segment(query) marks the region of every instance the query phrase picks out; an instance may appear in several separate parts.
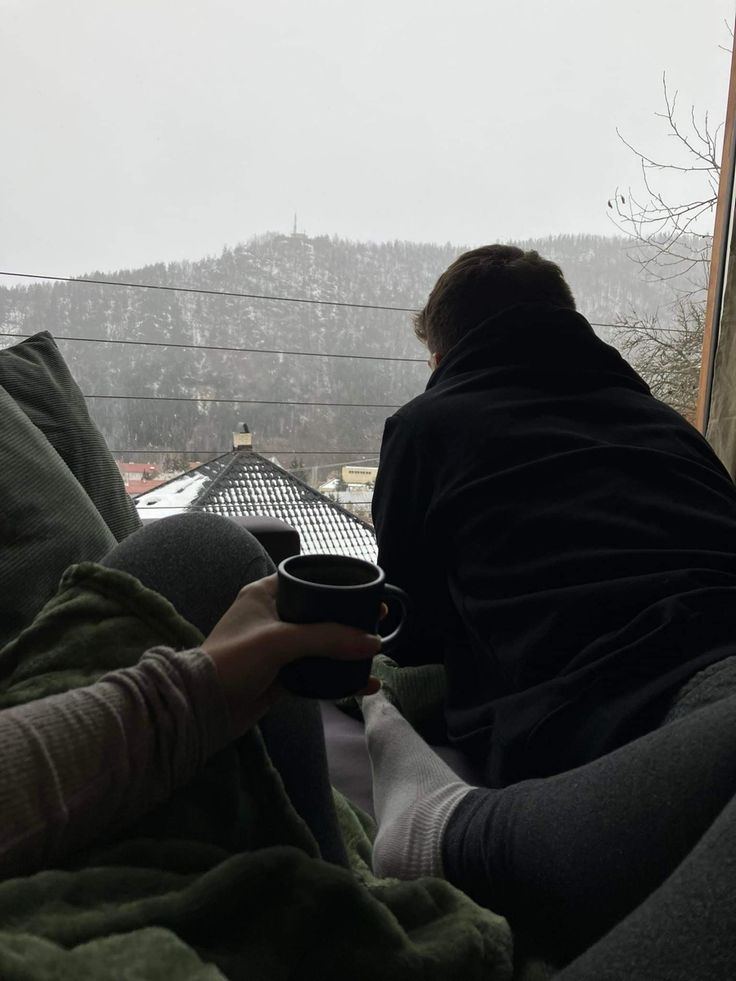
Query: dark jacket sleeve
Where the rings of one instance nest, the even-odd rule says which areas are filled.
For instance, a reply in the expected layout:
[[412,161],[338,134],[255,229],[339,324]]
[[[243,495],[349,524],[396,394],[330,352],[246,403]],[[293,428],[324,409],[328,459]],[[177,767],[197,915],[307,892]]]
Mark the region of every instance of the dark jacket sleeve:
[[[401,665],[412,665],[442,662],[443,650],[436,632],[432,628],[431,617],[426,602],[430,554],[424,532],[428,484],[421,474],[425,467],[409,422],[396,415],[386,420],[372,508],[373,519],[378,541],[378,563],[385,571],[388,582],[401,588],[408,594],[411,604],[408,619],[397,645],[386,652]],[[387,633],[398,620],[393,609],[382,632]]]

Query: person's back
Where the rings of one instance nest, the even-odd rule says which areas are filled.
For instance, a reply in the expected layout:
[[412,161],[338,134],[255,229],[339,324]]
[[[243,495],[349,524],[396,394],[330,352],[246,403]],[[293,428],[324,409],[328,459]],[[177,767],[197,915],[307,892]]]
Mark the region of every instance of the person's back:
[[[455,317],[465,327],[435,359],[440,362],[425,392],[388,421],[374,503],[380,560],[390,579],[410,591],[422,629],[399,657],[405,664],[444,658],[448,674],[447,724],[453,741],[486,766],[487,781],[496,785],[571,768],[635,737],[663,715],[675,690],[701,667],[730,653],[736,625],[736,492],[731,480],[701,436],[675,412],[653,398],[642,380],[580,317],[558,270],[561,291],[543,263],[544,290],[520,289],[506,271],[522,252],[492,249],[480,257],[482,287],[500,280],[501,312],[484,319],[482,289],[471,303],[457,298],[478,286],[471,272],[443,284]],[[435,356],[442,341],[429,331],[428,342]],[[536,302],[508,303],[515,292]],[[423,317],[438,314],[430,299]]]

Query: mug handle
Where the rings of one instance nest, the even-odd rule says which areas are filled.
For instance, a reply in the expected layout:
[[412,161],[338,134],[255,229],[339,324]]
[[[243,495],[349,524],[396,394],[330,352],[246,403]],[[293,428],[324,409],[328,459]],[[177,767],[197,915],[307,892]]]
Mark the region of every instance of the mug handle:
[[406,593],[398,587],[388,584],[384,584],[384,596],[396,598],[400,604],[402,613],[399,623],[391,633],[381,638],[382,642],[381,652],[385,653],[389,645],[396,641],[405,624],[409,612],[410,602]]

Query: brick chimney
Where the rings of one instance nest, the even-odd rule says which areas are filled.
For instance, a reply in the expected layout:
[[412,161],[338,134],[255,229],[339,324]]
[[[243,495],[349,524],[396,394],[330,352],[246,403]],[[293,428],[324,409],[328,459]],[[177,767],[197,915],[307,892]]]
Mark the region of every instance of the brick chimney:
[[252,437],[248,425],[244,422],[239,423],[240,430],[232,433],[232,445],[234,450],[252,450]]

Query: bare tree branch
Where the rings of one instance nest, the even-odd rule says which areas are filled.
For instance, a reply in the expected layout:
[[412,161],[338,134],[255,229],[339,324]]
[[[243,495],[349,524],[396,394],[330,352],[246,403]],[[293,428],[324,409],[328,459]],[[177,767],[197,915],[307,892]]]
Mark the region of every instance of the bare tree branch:
[[719,45],[720,49],[730,54],[733,48],[733,42],[734,36],[733,27],[731,23],[724,17],[724,22],[726,29],[729,34],[731,38],[731,45],[727,47],[723,45]]
[[[642,151],[616,130],[618,137],[640,162],[641,188],[623,194],[618,187],[608,203],[612,223],[632,241],[631,257],[647,280],[672,284],[673,303],[666,313],[667,327],[660,323],[659,314],[642,318],[635,313],[616,317],[618,347],[650,386],[654,395],[669,404],[693,422],[695,412],[701,364],[707,290],[712,244],[712,219],[717,201],[720,173],[720,149],[723,138],[723,122],[713,128],[709,112],[698,113],[693,105],[684,116],[678,109],[679,91],[670,91],[665,72],[662,76],[663,110],[654,114],[662,122],[673,146],[672,159],[664,160]],[[734,37],[731,24],[725,23],[732,45],[724,48],[730,55]]]
[[621,333],[617,343],[620,350],[649,385],[653,395],[666,402],[690,420],[694,419],[699,382],[704,322],[704,306],[691,302],[679,302],[675,312],[676,328],[662,328],[657,315],[641,318],[634,316],[617,318]]
[[[618,187],[609,204],[612,222],[618,229],[631,238],[636,248],[632,256],[648,279],[675,283],[681,300],[705,298],[712,234],[700,230],[714,212],[717,199],[719,175],[719,148],[722,137],[722,124],[712,129],[708,112],[699,115],[693,105],[686,116],[687,126],[682,125],[678,108],[679,91],[668,88],[666,73],[662,75],[663,111],[654,114],[666,124],[666,131],[676,146],[671,160],[661,160],[637,148],[617,130],[618,137],[640,162],[643,196],[630,188],[625,196]],[[673,202],[656,181],[657,175],[667,174],[682,176],[682,186],[691,185],[694,191]]]

